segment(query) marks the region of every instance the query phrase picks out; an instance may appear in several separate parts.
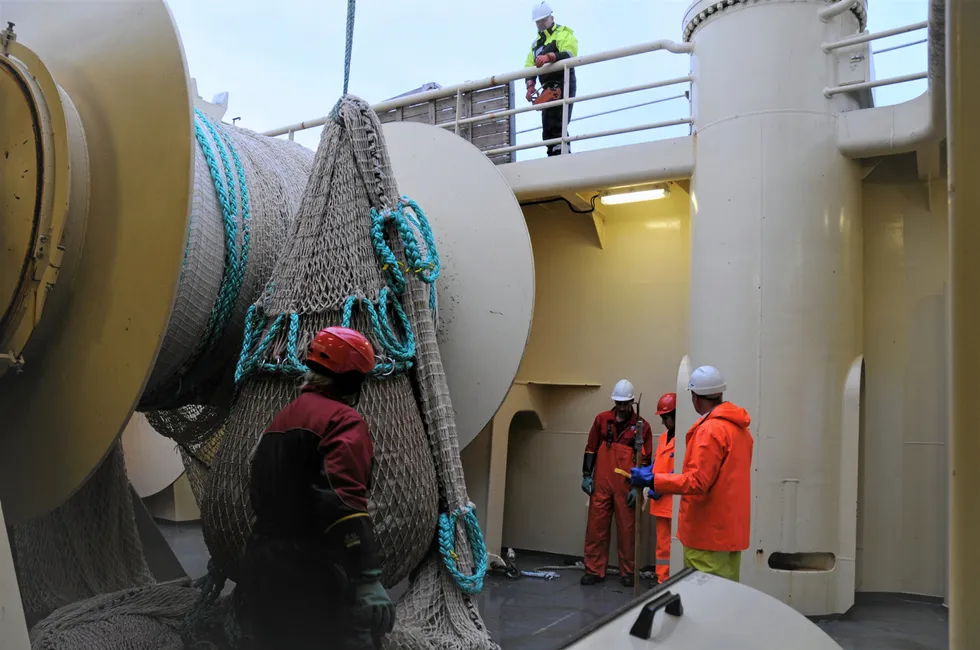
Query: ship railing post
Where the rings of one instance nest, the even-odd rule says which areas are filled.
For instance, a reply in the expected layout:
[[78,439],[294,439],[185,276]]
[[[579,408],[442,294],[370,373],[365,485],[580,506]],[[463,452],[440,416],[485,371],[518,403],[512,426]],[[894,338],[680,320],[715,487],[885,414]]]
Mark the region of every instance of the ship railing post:
[[564,68],[564,80],[562,98],[562,106],[561,155],[568,154],[568,143],[569,105],[570,79],[571,67],[567,65]]

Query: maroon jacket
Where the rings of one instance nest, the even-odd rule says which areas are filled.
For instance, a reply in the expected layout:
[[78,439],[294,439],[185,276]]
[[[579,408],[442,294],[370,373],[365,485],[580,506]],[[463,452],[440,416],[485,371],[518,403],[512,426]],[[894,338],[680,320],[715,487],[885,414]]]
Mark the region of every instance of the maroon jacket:
[[330,548],[339,552],[349,572],[362,573],[379,569],[377,549],[367,508],[373,463],[373,446],[367,426],[358,412],[341,402],[311,390],[304,390],[299,397],[286,406],[273,420],[261,437],[251,460],[250,497],[255,517],[254,534],[278,538],[322,538]]

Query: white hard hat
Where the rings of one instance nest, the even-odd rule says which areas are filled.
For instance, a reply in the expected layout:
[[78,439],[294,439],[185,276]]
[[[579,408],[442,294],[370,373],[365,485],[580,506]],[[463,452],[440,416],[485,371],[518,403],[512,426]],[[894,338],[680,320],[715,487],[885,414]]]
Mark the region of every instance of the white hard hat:
[[688,390],[699,396],[708,396],[722,394],[727,388],[725,381],[720,371],[716,368],[712,366],[700,366],[692,372],[688,386]]
[[536,22],[552,15],[553,12],[547,2],[542,1],[534,6],[532,10],[532,20]]
[[615,402],[626,402],[634,400],[634,387],[632,383],[626,379],[622,379],[616,383],[611,395],[611,399]]

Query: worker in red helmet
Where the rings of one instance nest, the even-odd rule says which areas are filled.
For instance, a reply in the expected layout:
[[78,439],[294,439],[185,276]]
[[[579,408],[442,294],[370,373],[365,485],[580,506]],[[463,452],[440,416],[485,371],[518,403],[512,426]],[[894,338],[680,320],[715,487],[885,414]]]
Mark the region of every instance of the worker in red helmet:
[[[656,575],[658,582],[664,582],[669,576],[671,542],[673,497],[650,491],[650,514],[655,517],[656,546],[655,553]],[[671,392],[661,396],[657,405],[657,414],[666,430],[660,435],[653,457],[652,470],[654,474],[673,474],[675,465],[674,456],[675,440],[676,393]]]
[[309,346],[302,392],[275,417],[260,438],[252,453],[249,491],[254,518],[241,572],[239,601],[244,623],[258,648],[320,649],[326,646],[356,650],[380,647],[380,638],[394,627],[394,607],[381,582],[381,566],[368,506],[374,451],[367,425],[355,408],[363,382],[376,363],[373,348],[362,334],[344,327],[329,327],[318,332]]
[[623,379],[616,384],[612,393],[613,408],[597,415],[590,430],[583,460],[583,491],[590,496],[585,543],[585,573],[581,580],[581,585],[594,585],[604,580],[608,562],[611,519],[615,513],[617,532],[620,579],[624,586],[634,586],[634,542],[635,520],[634,515],[639,489],[631,489],[629,483],[630,469],[634,466],[637,441],[641,447],[641,464],[650,464],[650,451],[653,431],[645,420],[638,427],[638,417],[634,409],[634,387],[630,381]]

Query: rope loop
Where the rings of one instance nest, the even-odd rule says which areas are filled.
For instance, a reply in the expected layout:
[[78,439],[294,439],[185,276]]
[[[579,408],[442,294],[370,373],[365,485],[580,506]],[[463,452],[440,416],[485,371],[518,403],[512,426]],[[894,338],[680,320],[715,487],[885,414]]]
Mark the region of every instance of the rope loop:
[[[350,328],[354,306],[359,305],[366,311],[370,320],[373,332],[381,347],[376,352],[378,357],[375,366],[371,372],[372,376],[388,376],[398,371],[411,369],[416,352],[416,344],[410,321],[397,298],[391,299],[392,292],[389,287],[383,287],[379,293],[378,306],[368,299],[349,296],[344,304],[341,326]],[[389,320],[389,303],[397,318],[401,329],[404,334],[404,340],[400,340]]]
[[[476,516],[474,504],[470,503],[451,513],[440,513],[438,535],[440,551],[447,570],[464,593],[472,595],[481,591],[488,564],[488,555],[483,535]],[[456,524],[459,517],[463,517],[467,537],[474,556],[475,569],[473,575],[464,575],[458,568],[458,556],[455,550]]]
[[[235,378],[236,385],[249,376],[257,372],[272,374],[280,373],[288,376],[299,377],[308,371],[307,366],[300,360],[298,347],[299,327],[299,316],[292,312],[278,314],[266,328],[269,319],[261,314],[257,304],[253,304],[249,309],[246,316],[242,350],[236,367]],[[285,354],[271,362],[265,360],[273,343],[281,334],[284,324],[286,328],[286,337]]]

